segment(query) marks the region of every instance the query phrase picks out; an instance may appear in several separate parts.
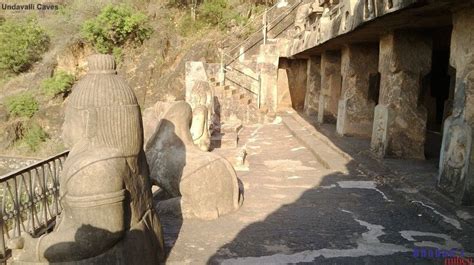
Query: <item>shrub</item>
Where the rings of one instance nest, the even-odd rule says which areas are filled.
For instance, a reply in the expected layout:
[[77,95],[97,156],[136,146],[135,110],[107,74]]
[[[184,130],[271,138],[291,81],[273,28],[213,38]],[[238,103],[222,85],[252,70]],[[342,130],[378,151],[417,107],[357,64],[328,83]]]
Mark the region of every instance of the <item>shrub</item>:
[[86,21],[82,27],[82,34],[87,41],[91,42],[98,52],[105,53],[111,53],[115,47],[124,45],[126,42],[130,42],[135,45],[141,44],[142,42],[150,37],[152,30],[148,24],[148,20],[147,16],[140,12],[134,11],[131,7],[123,5],[117,6],[107,5],[97,17]]
[[122,62],[123,58],[123,52],[122,48],[118,47],[114,47],[112,50],[112,54],[114,57],[116,63],[119,64]]
[[21,93],[10,97],[6,99],[5,104],[10,115],[20,117],[31,117],[39,110],[39,105],[35,98],[29,93]]
[[23,136],[22,141],[24,143],[28,146],[30,150],[35,152],[38,148],[41,143],[45,141],[48,137],[48,136],[41,126],[35,123],[31,123],[33,124],[30,124],[25,133]]
[[201,18],[208,23],[212,25],[218,25],[223,23],[224,16],[227,10],[227,1],[225,0],[205,0],[199,8],[199,13]]
[[47,96],[55,97],[62,94],[65,97],[70,93],[72,85],[73,85],[75,80],[75,76],[63,71],[58,71],[51,77],[44,80],[41,84],[41,88]]
[[180,20],[178,24],[178,32],[183,36],[189,36],[196,33],[200,31],[206,27],[206,23],[201,20],[193,20],[190,14],[186,13]]
[[245,23],[246,18],[240,16],[238,12],[235,11],[233,7],[228,5],[227,0],[205,0],[199,8],[199,17],[204,21],[210,25],[217,26],[221,29],[226,28],[233,19],[237,24],[241,25]]
[[17,73],[27,70],[34,62],[40,59],[42,54],[46,51],[49,43],[49,38],[42,28],[38,24],[35,20],[31,20],[27,22],[16,22],[6,21],[0,24],[0,70],[6,70]]

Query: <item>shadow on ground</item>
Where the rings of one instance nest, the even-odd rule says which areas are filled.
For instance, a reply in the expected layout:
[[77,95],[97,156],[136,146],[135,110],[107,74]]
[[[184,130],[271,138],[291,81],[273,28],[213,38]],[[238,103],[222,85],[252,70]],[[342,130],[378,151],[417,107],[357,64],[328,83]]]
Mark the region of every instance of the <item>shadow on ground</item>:
[[455,229],[445,230],[419,215],[417,209],[401,198],[387,186],[376,186],[380,190],[368,188],[344,188],[345,184],[367,182],[367,178],[361,179],[361,173],[355,162],[349,162],[347,166],[349,174],[332,173],[324,177],[319,185],[307,190],[293,203],[284,205],[270,214],[262,221],[253,223],[241,230],[231,242],[221,246],[218,250],[206,263],[211,264],[378,264],[443,264],[442,260],[413,258],[413,248],[417,246],[435,246],[446,249],[459,246],[456,241],[463,245],[466,251],[474,250],[474,243],[464,231]]

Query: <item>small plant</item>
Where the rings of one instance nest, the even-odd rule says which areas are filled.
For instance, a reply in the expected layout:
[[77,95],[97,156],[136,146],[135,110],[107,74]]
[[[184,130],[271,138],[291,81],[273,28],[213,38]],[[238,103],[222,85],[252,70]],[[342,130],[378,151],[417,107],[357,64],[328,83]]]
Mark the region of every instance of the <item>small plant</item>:
[[24,92],[26,93],[21,93],[10,97],[5,100],[5,105],[10,115],[20,117],[26,117],[30,118],[38,111],[39,105],[36,99],[30,93]]
[[35,152],[37,151],[40,144],[45,141],[48,137],[48,136],[41,126],[35,123],[31,123],[33,124],[30,124],[25,133],[21,141],[28,146],[31,151]]
[[123,5],[118,6],[108,5],[101,12],[97,17],[86,21],[82,27],[82,34],[87,41],[91,42],[98,52],[105,53],[111,53],[115,47],[123,46],[127,41],[135,45],[141,44],[145,40],[149,38],[152,32],[151,28],[148,24],[148,20],[147,16],[140,12],[134,11],[131,7]]
[[70,93],[72,85],[74,84],[75,79],[74,75],[68,73],[63,71],[58,71],[51,77],[44,80],[41,84],[41,88],[46,95],[51,97],[55,97],[61,95],[65,97]]
[[0,70],[6,70],[17,73],[27,70],[32,64],[40,59],[42,54],[46,51],[49,43],[49,38],[43,29],[38,24],[35,20],[31,20],[27,22],[18,22],[6,21],[0,24]]

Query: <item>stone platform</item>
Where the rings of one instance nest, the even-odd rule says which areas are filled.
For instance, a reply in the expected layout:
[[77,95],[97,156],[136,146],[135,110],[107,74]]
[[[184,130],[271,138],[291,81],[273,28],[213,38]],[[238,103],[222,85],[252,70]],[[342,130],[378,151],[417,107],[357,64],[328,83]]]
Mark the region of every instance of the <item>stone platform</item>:
[[[246,146],[248,168],[242,168],[237,172],[244,188],[245,199],[242,208],[238,211],[213,221],[185,220],[170,216],[160,216],[164,225],[165,241],[168,255],[167,264],[294,264],[298,263],[315,264],[444,264],[443,259],[413,258],[413,248],[434,247],[442,249],[458,248],[465,250],[465,255],[474,256],[473,229],[466,220],[472,220],[472,211],[465,211],[458,216],[452,216],[431,202],[407,198],[407,194],[417,194],[416,190],[403,186],[397,188],[395,178],[388,174],[393,171],[375,165],[368,166],[352,158],[352,153],[345,150],[335,151],[332,147],[339,147],[337,141],[319,132],[324,137],[318,138],[319,144],[312,150],[303,144],[298,136],[308,132],[289,129],[285,124],[287,117],[283,116],[283,122],[244,128],[239,135],[240,139],[238,148],[213,150],[232,160],[241,146]],[[356,150],[367,144],[361,141],[350,144]],[[435,223],[432,217],[438,215],[440,219]],[[327,160],[330,153],[331,159],[325,166],[323,161]],[[308,133],[307,140],[317,136]],[[415,175],[417,166],[410,167]],[[331,148],[324,140],[330,140]],[[323,148],[327,156],[320,153]]]

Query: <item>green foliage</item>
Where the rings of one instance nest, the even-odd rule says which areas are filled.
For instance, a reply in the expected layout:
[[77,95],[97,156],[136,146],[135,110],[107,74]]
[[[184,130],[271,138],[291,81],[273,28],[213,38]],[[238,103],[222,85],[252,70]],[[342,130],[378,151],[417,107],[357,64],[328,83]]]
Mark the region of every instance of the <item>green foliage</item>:
[[51,97],[55,97],[59,95],[67,96],[70,93],[72,85],[73,85],[75,80],[75,76],[63,71],[58,71],[51,77],[44,80],[41,84],[41,88],[46,95]]
[[246,18],[242,17],[232,6],[228,5],[227,0],[204,0],[204,2],[200,5],[199,10],[199,16],[202,20],[210,25],[217,26],[221,29],[223,29],[229,26],[231,21],[234,21],[236,25],[241,25],[246,22]]
[[183,36],[190,36],[204,29],[207,25],[204,21],[200,20],[193,20],[190,14],[186,13],[180,20],[178,24],[178,32]]
[[117,64],[120,64],[121,63],[123,58],[123,53],[121,52],[123,52],[122,48],[118,47],[114,47],[112,51],[112,53],[114,57]]
[[38,150],[39,145],[43,142],[48,138],[48,136],[41,126],[35,123],[31,123],[33,124],[30,124],[22,138],[21,142],[25,144],[29,147],[30,150],[34,152]]
[[39,110],[39,105],[37,101],[31,94],[26,92],[27,93],[21,93],[10,97],[5,100],[5,105],[10,115],[20,117],[31,117]]
[[49,43],[49,37],[36,21],[31,20],[26,22],[18,22],[6,21],[0,24],[0,70],[6,70],[17,73],[27,70],[33,63],[40,59],[42,54],[46,51]]
[[127,41],[137,46],[145,40],[149,38],[152,32],[151,28],[148,24],[148,20],[147,16],[140,12],[134,11],[131,7],[123,5],[115,6],[107,5],[96,18],[85,21],[82,27],[82,33],[85,39],[93,44],[97,51],[104,53],[111,53],[115,47],[123,46]]

